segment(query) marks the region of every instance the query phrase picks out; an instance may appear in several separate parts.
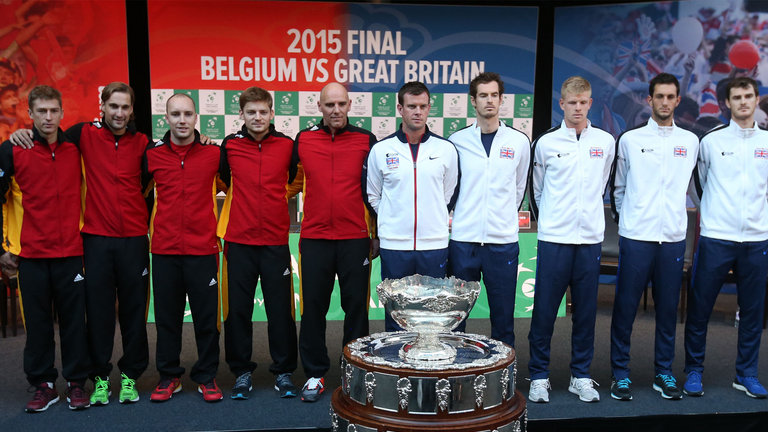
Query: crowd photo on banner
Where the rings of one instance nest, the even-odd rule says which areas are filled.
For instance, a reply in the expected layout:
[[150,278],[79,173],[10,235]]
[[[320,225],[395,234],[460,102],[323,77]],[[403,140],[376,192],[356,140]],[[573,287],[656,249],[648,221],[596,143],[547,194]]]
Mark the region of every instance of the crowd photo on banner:
[[[442,6],[315,3],[313,9],[276,21],[266,44],[254,29],[225,29],[211,37],[189,33],[210,21],[286,14],[284,2],[225,0],[221,6],[148,0],[150,85],[143,96],[129,81],[124,2],[8,0],[0,3],[0,183],[3,233],[2,273],[17,285],[26,340],[21,364],[32,394],[23,410],[38,414],[62,401],[72,410],[145,401],[168,405],[190,379],[204,402],[244,401],[254,396],[255,350],[266,345],[271,362],[266,368],[277,398],[316,403],[340,384],[329,378],[336,348],[370,335],[372,320],[382,320],[386,332],[403,331],[374,291],[379,282],[417,275],[482,282],[483,292],[472,314],[454,330],[471,332],[480,319],[490,324],[490,337],[514,348],[527,335],[530,361],[517,367],[529,377],[528,401],[546,405],[554,388],[567,388],[572,399],[594,404],[604,397],[631,402],[635,386],[653,388],[664,401],[703,396],[712,371],[705,369],[708,325],[725,278],[734,276],[740,319],[731,387],[753,399],[768,398],[758,370],[768,272],[768,67],[768,7],[755,11],[753,2],[698,0],[555,8],[551,129],[533,131],[537,9],[523,6],[513,18],[502,6],[491,9],[501,17],[481,24],[488,10]],[[610,382],[600,392],[593,376],[602,250],[608,223],[618,227],[618,263],[610,328]],[[653,366],[652,381],[633,384],[630,366],[631,336],[641,296],[651,284],[655,303]],[[684,335],[684,370],[673,370],[681,282],[689,254],[692,261]],[[554,343],[557,318],[565,315],[565,292],[571,293],[570,364],[550,361],[567,348]],[[193,329],[194,358],[188,370],[182,357],[184,325]],[[698,215],[696,251],[687,250],[689,211]],[[147,392],[136,383],[152,367],[159,378]],[[515,334],[515,319],[531,318],[528,335]],[[140,109],[151,119],[148,131],[136,126]],[[328,320],[342,321],[340,335],[327,332]],[[570,378],[560,383],[551,369],[568,369]],[[229,389],[216,383],[223,373],[235,383]],[[266,321],[266,334],[254,333],[254,321]],[[519,224],[530,215],[536,228]]]

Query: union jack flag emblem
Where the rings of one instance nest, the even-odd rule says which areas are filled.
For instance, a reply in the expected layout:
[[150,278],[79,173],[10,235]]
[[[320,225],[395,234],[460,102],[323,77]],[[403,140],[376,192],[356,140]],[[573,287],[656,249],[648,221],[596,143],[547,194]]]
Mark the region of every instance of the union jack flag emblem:
[[590,148],[590,158],[602,158],[604,157],[604,153],[602,148],[598,148],[592,147],[594,148]]
[[682,157],[686,158],[687,156],[687,148],[681,146],[677,146],[675,147],[674,148],[674,156],[677,157]]
[[386,157],[386,163],[387,167],[391,170],[396,169],[399,167],[399,155],[396,153],[392,154],[387,154]]
[[514,149],[506,147],[502,147],[500,151],[500,158],[507,159],[514,159],[515,154]]
[[754,155],[755,158],[759,158],[768,159],[768,149],[760,148],[756,149],[755,148]]

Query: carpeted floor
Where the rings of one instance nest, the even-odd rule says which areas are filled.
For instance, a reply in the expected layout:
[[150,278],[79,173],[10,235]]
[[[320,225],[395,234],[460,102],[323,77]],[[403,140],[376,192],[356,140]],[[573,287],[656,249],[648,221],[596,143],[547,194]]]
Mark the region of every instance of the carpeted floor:
[[[154,368],[155,326],[149,323],[151,367],[137,382],[142,400],[134,405],[119,405],[114,396],[110,405],[71,413],[64,400],[43,413],[29,415],[22,410],[30,395],[22,370],[23,335],[0,340],[0,431],[35,430],[73,431],[92,428],[116,431],[176,430],[279,430],[326,429],[330,427],[329,414],[330,392],[340,384],[339,368],[333,367],[326,378],[328,393],[316,404],[303,403],[298,399],[279,399],[272,390],[273,378],[268,371],[269,359],[266,344],[266,323],[255,323],[254,353],[259,366],[254,375],[254,392],[248,401],[229,400],[229,392],[234,380],[224,361],[223,342],[218,382],[225,392],[225,400],[215,404],[206,404],[188,377],[183,378],[184,390],[164,404],[149,403],[149,395],[159,378]],[[721,413],[758,413],[768,431],[768,400],[754,400],[731,388],[734,370],[736,331],[734,327],[735,295],[720,295],[710,326],[704,380],[706,395],[700,399],[687,397],[680,401],[665,401],[651,387],[653,375],[653,344],[654,314],[651,300],[647,311],[639,310],[633,335],[632,358],[633,402],[619,402],[610,398],[609,333],[613,286],[602,286],[600,292],[596,337],[596,348],[592,372],[602,399],[599,403],[585,404],[568,392],[571,317],[561,318],[556,322],[551,367],[551,404],[528,404],[531,431],[551,429],[553,425],[578,425],[589,420],[606,423],[609,431],[611,421],[636,417],[637,424],[665,422],[664,416]],[[528,388],[527,375],[529,318],[516,321],[520,383],[518,388],[526,396]],[[331,359],[340,358],[341,322],[329,322],[327,336]],[[191,325],[185,326],[182,364],[189,370],[196,356]],[[678,324],[675,371],[679,379],[683,378],[683,325]],[[764,331],[760,367],[763,382],[768,381],[768,344]],[[487,320],[471,320],[466,331],[489,335],[490,329]],[[300,387],[306,379],[300,366],[295,375],[295,384]],[[383,321],[371,322],[371,332],[383,331]],[[60,377],[57,386],[62,392],[65,384]],[[115,359],[119,357],[120,345],[116,343]],[[118,373],[114,370],[112,380],[118,380]]]

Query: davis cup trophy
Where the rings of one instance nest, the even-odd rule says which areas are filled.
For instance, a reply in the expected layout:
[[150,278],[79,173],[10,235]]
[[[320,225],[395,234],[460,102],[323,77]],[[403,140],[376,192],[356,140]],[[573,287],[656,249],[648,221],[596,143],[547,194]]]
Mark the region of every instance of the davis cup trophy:
[[392,317],[406,331],[378,333],[352,341],[344,349],[342,363],[342,385],[333,394],[331,404],[332,430],[342,432],[467,431],[508,432],[521,431],[527,414],[524,397],[516,390],[516,363],[514,350],[506,344],[480,335],[451,332],[468,315],[480,292],[480,283],[468,282],[453,277],[442,279],[416,275],[400,279],[383,281],[377,288],[378,297],[388,308]]

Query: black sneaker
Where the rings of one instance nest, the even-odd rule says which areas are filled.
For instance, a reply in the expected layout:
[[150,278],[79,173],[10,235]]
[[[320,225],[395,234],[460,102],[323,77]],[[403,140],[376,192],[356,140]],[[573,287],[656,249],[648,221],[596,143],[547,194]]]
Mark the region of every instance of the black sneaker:
[[632,401],[631,385],[631,381],[629,378],[625,378],[617,380],[615,377],[612,377],[611,390],[611,397],[617,400],[626,401]]
[[654,390],[659,391],[664,399],[677,400],[682,399],[682,391],[678,386],[675,378],[671,375],[661,374],[657,374],[655,377],[653,386]]
[[240,375],[236,378],[235,384],[232,389],[231,395],[231,399],[247,400],[249,397],[249,393],[252,389],[252,382],[251,373],[247,372]]
[[276,376],[274,388],[279,394],[280,398],[291,398],[297,396],[296,388],[292,382],[291,378],[292,374],[290,373],[283,373]]
[[324,378],[318,378],[312,377],[307,380],[301,391],[301,400],[305,402],[316,402],[320,397],[325,390],[324,385]]

